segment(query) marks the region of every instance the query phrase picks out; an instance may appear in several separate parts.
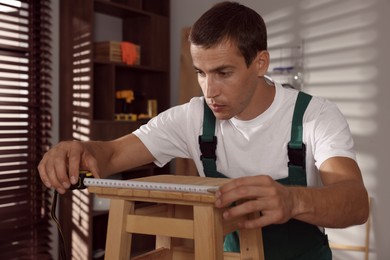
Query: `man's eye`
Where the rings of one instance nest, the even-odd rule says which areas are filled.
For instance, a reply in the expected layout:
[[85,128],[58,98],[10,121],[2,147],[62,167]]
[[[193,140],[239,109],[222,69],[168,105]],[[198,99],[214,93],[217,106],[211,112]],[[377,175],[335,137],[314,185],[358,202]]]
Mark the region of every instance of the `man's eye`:
[[195,73],[199,76],[204,77],[205,76],[204,72],[200,71],[201,70],[196,70],[196,72]]
[[220,77],[227,77],[231,75],[233,73],[229,72],[222,71],[218,72],[218,73]]

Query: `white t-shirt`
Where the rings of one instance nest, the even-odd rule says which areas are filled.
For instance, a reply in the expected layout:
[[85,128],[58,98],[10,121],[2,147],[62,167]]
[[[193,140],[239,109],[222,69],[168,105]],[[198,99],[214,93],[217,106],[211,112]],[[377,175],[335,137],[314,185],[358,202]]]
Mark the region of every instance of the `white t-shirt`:
[[[228,120],[216,120],[216,134],[218,142],[216,151],[217,159],[217,170],[228,177],[233,178],[244,176],[268,175],[275,179],[280,179],[288,176],[288,166],[287,145],[290,139],[293,112],[298,91],[285,88],[276,83],[276,92],[274,100],[270,107],[263,113],[252,120],[242,121],[235,118]],[[203,123],[204,97],[191,98],[189,103],[171,108],[154,118],[134,132],[146,146],[155,158],[155,165],[162,166],[174,158],[190,158],[194,160],[200,176],[204,176],[198,139],[202,132]],[[303,140],[306,145],[306,166],[308,186],[321,186],[318,169],[322,163],[330,157],[341,156],[355,159],[355,153],[353,149],[353,141],[348,124],[336,105],[322,98],[312,97],[303,118]]]

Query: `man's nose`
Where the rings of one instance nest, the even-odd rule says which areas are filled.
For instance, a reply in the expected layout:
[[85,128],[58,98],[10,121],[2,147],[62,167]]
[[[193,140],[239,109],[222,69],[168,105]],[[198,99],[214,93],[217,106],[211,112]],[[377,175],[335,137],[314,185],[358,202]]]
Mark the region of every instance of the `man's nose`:
[[206,98],[212,98],[218,95],[218,93],[216,85],[212,77],[208,76],[205,81],[204,90],[204,94]]

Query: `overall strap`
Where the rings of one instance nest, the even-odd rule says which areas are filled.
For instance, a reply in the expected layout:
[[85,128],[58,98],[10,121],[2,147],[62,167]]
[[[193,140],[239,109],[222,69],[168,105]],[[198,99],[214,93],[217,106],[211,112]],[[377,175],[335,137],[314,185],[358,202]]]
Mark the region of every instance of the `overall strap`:
[[217,138],[215,135],[215,125],[216,119],[213,113],[207,104],[205,99],[204,104],[203,131],[202,135],[199,136],[199,142],[201,153],[200,160],[202,161],[205,177],[223,178],[227,177],[221,173],[217,172],[216,161],[216,156]]
[[294,185],[307,186],[305,166],[306,162],[306,146],[303,142],[303,116],[307,107],[313,97],[303,92],[299,92],[296,100],[292,122],[291,133],[291,137],[290,141],[287,146],[289,162],[288,161],[289,174],[288,178],[278,180],[280,183],[288,185]]
[[[262,230],[264,245],[264,250],[265,258],[270,260],[287,259],[311,259],[332,260],[332,254],[328,242],[327,236],[319,230],[317,226],[291,218],[288,222],[280,225],[270,225],[263,228]],[[291,139],[287,146],[289,162],[288,161],[289,176],[283,179],[279,179],[278,182],[287,185],[294,185],[307,186],[305,163],[306,165],[306,147],[303,141],[303,117],[307,107],[313,97],[303,92],[299,92],[296,100],[292,122],[291,133]]]

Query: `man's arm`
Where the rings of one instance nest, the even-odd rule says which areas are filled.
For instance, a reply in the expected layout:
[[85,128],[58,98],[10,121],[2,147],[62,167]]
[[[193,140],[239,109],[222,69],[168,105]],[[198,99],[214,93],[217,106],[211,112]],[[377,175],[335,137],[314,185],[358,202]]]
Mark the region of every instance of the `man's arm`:
[[257,219],[248,221],[241,223],[242,227],[247,228],[263,227],[272,224],[279,224],[284,223],[293,218],[309,223],[320,226],[329,227],[346,227],[351,225],[362,224],[367,220],[369,209],[367,192],[364,186],[359,168],[354,160],[344,157],[335,157],[327,160],[320,166],[320,172],[324,187],[290,187],[281,185],[268,176],[245,177],[233,180],[222,187],[216,194],[217,198],[216,207],[226,207],[235,201],[244,200],[249,200],[239,205],[228,209],[223,213],[226,219],[234,218],[252,212],[261,211],[261,216]]
[[299,188],[292,188],[291,192],[294,202],[294,206],[293,217],[299,220],[324,227],[341,228],[358,224],[362,224],[368,219],[369,209],[368,195],[364,186],[359,167],[354,160],[344,157],[335,157],[327,160],[320,166],[320,172],[324,187],[318,188],[311,188],[307,190]]
[[96,178],[105,178],[114,173],[140,166],[151,162],[155,159],[150,152],[140,140],[133,133],[114,140],[105,142],[99,141],[80,142],[72,141],[62,142],[56,145],[47,152],[42,159],[38,167],[41,179],[48,188],[54,187],[59,193],[64,193],[69,186],[76,183],[79,175],[79,170],[86,170],[91,172]]

